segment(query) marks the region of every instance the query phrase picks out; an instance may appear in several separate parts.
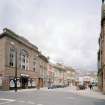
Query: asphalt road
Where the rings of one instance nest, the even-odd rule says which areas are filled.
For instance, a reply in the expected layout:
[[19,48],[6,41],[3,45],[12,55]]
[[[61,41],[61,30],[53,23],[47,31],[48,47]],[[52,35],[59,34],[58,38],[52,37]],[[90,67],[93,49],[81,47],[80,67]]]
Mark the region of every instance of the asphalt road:
[[105,105],[105,100],[98,99],[86,97],[85,96],[81,96],[74,94],[66,92],[62,92],[46,91],[38,90],[34,91],[35,90],[31,91],[25,91],[14,93],[16,92],[2,92],[1,90],[0,95],[0,105]]

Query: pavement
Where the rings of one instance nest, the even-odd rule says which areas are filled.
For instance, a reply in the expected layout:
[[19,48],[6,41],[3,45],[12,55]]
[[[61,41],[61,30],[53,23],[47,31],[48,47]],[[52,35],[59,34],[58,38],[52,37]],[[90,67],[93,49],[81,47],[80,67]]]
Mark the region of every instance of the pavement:
[[54,91],[58,92],[56,91],[60,92],[58,91],[63,92],[70,92],[74,94],[84,96],[91,97],[99,99],[104,99],[105,101],[105,95],[98,91],[99,90],[95,87],[93,90],[91,90],[88,88],[84,90],[79,90],[74,86],[70,86],[72,87],[61,88],[55,89],[51,89],[43,88],[40,90],[49,91]]
[[[99,92],[93,91],[88,90],[90,89],[84,90],[78,90],[74,87],[68,87],[66,88],[52,89],[42,88],[38,90],[36,89],[28,89],[18,90],[17,92],[11,91],[0,91],[0,105],[105,105],[105,96],[103,95]],[[102,98],[99,98],[100,97]]]
[[[49,89],[46,87],[38,89],[26,89],[18,90],[18,92],[22,92],[33,91],[46,91],[59,92],[67,92],[72,93],[77,95],[84,96],[91,97],[99,99],[104,99],[105,101],[105,95],[100,92],[99,92],[97,88],[95,88],[92,90],[88,89],[90,88],[83,90],[78,90],[75,86],[71,86],[71,87],[62,88],[50,89]],[[10,91],[13,92],[14,92],[14,90]]]

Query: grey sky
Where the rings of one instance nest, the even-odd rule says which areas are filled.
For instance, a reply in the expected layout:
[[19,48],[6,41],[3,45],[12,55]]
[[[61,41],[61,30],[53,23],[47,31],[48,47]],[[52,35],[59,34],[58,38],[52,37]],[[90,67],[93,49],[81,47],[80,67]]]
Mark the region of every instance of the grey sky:
[[101,0],[0,0],[0,30],[1,30],[5,27],[7,27],[11,29],[20,35],[24,36],[24,37],[29,39],[32,43],[39,47],[40,50],[46,55],[50,57],[51,61],[55,62],[60,60],[66,64],[82,70],[96,70],[97,68],[97,57],[98,43],[98,39],[100,32],[100,16]]

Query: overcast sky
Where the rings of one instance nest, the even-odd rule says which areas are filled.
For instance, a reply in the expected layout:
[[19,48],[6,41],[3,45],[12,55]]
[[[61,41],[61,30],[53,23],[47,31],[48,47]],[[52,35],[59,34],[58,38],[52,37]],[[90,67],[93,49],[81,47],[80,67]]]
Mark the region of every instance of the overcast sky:
[[40,51],[47,56],[49,56],[51,61],[56,62],[62,62],[67,65],[77,68],[81,70],[97,70],[97,59],[98,43],[98,39],[100,32],[100,16],[101,0],[0,0],[0,30],[1,30],[6,27],[12,30],[18,34],[25,37],[26,38],[31,42],[37,46],[38,46]]

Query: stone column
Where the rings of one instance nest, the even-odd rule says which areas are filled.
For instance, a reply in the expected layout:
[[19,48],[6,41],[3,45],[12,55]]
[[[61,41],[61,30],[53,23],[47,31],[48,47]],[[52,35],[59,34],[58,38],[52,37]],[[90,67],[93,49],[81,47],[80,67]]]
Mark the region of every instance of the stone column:
[[103,92],[105,95],[105,66],[103,69]]
[[6,91],[9,90],[10,85],[9,81],[10,81],[8,76],[4,76],[3,78],[2,85],[2,90]]

